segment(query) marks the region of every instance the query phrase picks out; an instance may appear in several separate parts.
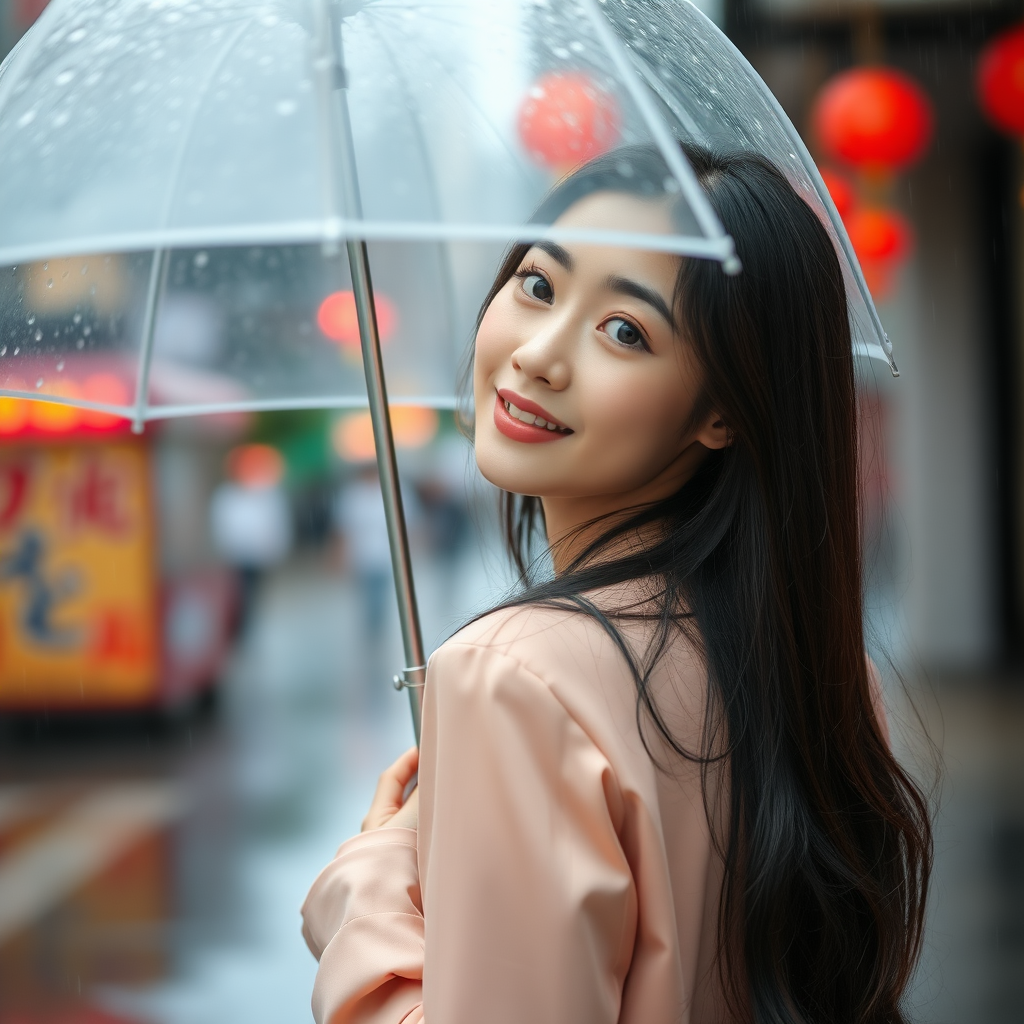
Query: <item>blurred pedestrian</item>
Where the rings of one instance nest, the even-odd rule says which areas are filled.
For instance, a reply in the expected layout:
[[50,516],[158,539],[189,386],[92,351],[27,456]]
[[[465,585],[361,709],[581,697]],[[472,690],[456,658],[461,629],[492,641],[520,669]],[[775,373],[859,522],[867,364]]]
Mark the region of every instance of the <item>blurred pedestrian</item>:
[[283,487],[284,465],[280,452],[268,445],[248,444],[232,450],[227,459],[227,478],[217,486],[211,499],[210,512],[211,539],[218,556],[237,571],[239,597],[237,627],[240,633],[244,632],[251,618],[261,582],[267,570],[281,563],[289,554],[293,541],[293,523],[288,497]]

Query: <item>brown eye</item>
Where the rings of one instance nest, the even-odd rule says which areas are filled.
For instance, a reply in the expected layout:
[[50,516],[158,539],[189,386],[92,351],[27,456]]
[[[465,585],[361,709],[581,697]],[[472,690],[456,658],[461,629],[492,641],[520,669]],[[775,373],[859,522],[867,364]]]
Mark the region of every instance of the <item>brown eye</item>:
[[549,303],[553,300],[553,290],[550,284],[545,277],[539,274],[527,274],[523,279],[522,287],[529,296],[544,302]]
[[626,347],[647,347],[645,337],[633,323],[621,318],[612,318],[606,322],[604,326],[607,334],[616,342]]

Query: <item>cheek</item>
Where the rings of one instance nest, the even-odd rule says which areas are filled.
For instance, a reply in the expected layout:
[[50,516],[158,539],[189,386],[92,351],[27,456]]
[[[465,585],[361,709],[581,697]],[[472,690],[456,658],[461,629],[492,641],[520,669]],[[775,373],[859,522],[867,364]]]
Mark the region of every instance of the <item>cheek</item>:
[[653,477],[676,457],[683,446],[683,431],[692,409],[692,400],[685,382],[674,374],[667,375],[663,372],[622,377],[612,386],[601,386],[595,381],[590,391],[588,423],[589,447],[602,452],[602,460],[617,474],[638,479]]

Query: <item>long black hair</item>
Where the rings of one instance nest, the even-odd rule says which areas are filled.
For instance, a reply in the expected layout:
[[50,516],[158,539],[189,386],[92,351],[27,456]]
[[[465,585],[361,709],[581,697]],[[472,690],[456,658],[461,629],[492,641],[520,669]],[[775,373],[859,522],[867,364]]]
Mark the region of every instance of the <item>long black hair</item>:
[[[683,339],[701,367],[704,388],[693,421],[714,410],[731,429],[732,444],[711,453],[678,493],[613,521],[553,579],[532,580],[529,540],[544,518],[539,498],[503,495],[506,539],[524,586],[507,604],[553,602],[595,617],[621,649],[636,682],[638,722],[643,733],[652,726],[680,757],[700,761],[707,804],[707,772],[725,756],[729,780],[729,814],[715,836],[726,867],[720,914],[719,966],[737,1014],[758,1024],[902,1024],[902,999],[920,951],[932,845],[927,800],[890,752],[874,710],[863,636],[861,539],[858,506],[856,396],[849,316],[840,265],[827,231],[778,169],[756,153],[718,154],[687,144],[684,150],[712,206],[736,243],[743,273],[728,277],[714,261],[682,257],[674,296]],[[680,629],[703,655],[710,689],[700,751],[689,750],[673,735],[649,688],[653,666]],[[603,190],[667,197],[673,181],[654,149],[619,150],[586,165],[555,189],[536,218],[547,223],[585,194]],[[648,651],[633,652],[614,621],[623,611],[598,606],[587,594],[632,579],[654,583],[657,633]],[[481,312],[519,267],[529,245],[509,249]],[[641,551],[612,543],[625,536],[654,538]]]

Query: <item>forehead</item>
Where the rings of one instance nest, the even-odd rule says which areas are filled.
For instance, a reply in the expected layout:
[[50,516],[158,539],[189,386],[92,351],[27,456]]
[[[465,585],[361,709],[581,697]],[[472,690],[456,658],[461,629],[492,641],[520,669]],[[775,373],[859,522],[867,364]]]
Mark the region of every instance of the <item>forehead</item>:
[[575,202],[560,215],[555,222],[559,226],[596,229],[626,231],[668,235],[674,233],[674,229],[670,201],[663,198],[650,199],[618,192],[600,191],[591,194]]
[[[593,193],[571,205],[555,222],[557,226],[667,235],[675,233],[671,202],[665,199],[650,199],[617,192],[603,191]],[[642,278],[664,291],[666,300],[670,299],[680,260],[678,256],[670,253],[577,243],[569,243],[564,245],[574,259],[577,270],[610,275]]]

